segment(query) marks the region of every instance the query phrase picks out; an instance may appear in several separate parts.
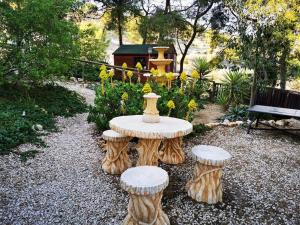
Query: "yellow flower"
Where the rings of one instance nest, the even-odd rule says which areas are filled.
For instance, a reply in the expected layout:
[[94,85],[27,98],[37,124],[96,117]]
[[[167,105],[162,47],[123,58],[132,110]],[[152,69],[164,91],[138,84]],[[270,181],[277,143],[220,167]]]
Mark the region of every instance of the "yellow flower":
[[121,97],[121,98],[123,101],[127,101],[128,99],[128,93],[126,92],[124,92]]
[[180,76],[180,80],[182,81],[186,81],[187,79],[187,74],[184,72],[182,72]]
[[127,64],[124,62],[122,65],[122,69],[127,69]]
[[115,70],[111,69],[108,74],[108,75],[111,79],[114,75],[114,71]]
[[195,70],[193,70],[191,74],[191,77],[194,79],[199,79],[200,77],[199,73]]
[[144,87],[142,89],[143,92],[147,94],[148,93],[152,92],[152,89],[149,83],[145,83]]
[[131,71],[127,71],[127,75],[130,79],[133,75],[133,72]]
[[192,111],[196,110],[198,106],[194,99],[190,100],[190,102],[188,103],[188,107],[190,111]]
[[183,88],[179,89],[179,93],[180,95],[184,95],[184,91],[181,89]]
[[104,71],[102,70],[106,71],[107,69],[105,64],[102,64],[100,68],[100,71]]
[[175,108],[175,103],[171,100],[170,99],[167,103],[167,106],[170,110]]
[[166,73],[166,76],[167,80],[171,81],[172,80],[174,76],[173,72],[168,72],[170,73]]
[[143,69],[143,68],[140,62],[139,61],[136,65],[137,70],[140,71]]
[[158,70],[157,69],[151,68],[151,70],[150,71],[153,76],[157,76],[158,74]]
[[101,70],[100,74],[99,75],[100,79],[103,81],[107,79],[108,77],[108,73],[107,75],[106,70]]

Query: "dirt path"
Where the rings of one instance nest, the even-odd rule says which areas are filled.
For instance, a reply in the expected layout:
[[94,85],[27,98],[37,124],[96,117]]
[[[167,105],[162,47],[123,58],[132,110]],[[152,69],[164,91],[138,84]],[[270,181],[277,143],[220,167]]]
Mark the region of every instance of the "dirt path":
[[204,124],[213,123],[217,122],[218,121],[216,120],[225,115],[224,108],[223,110],[222,106],[215,104],[207,104],[203,110],[202,108],[199,112],[195,113],[195,118],[194,116],[193,124]]

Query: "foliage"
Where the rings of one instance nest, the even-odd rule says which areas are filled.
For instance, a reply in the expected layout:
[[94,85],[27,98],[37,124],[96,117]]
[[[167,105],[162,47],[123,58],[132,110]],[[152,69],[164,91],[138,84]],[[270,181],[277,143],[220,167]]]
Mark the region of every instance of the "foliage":
[[71,58],[77,57],[78,51],[78,46],[75,38],[78,33],[78,29],[72,22],[65,19],[65,15],[69,12],[74,0],[64,0],[60,1],[50,0],[27,0],[23,1],[3,0],[0,4],[0,68],[3,67],[5,71],[0,80],[12,81],[17,83],[24,82],[29,80],[38,82],[43,80],[52,78],[54,76],[61,76],[66,72],[72,63]]
[[220,104],[222,100],[222,104],[226,107],[230,106],[230,105],[234,106],[245,103],[245,101],[249,100],[250,89],[249,82],[249,78],[245,73],[237,71],[231,71],[226,74],[222,84],[223,85],[223,89],[220,96],[217,98]]
[[[203,93],[203,85],[200,80],[196,83],[194,87],[189,83],[185,81],[185,85],[181,88],[174,85],[170,88],[160,85],[153,81],[150,81],[144,85],[137,83],[129,83],[115,80],[111,86],[110,82],[106,81],[104,87],[100,86],[97,88],[96,93],[95,106],[90,107],[90,112],[88,118],[88,122],[95,122],[99,130],[103,130],[108,128],[108,122],[113,118],[122,115],[128,115],[143,114],[144,102],[143,94],[151,91],[161,96],[158,100],[157,107],[161,115],[162,115],[191,120],[193,119],[193,111],[197,110],[203,103],[199,96]],[[101,92],[105,87],[105,93]]]
[[22,162],[26,162],[29,158],[34,158],[36,154],[40,153],[36,150],[27,150],[29,151],[21,152],[20,155],[20,159]]
[[200,77],[202,77],[207,74],[211,71],[211,66],[209,62],[204,58],[200,57],[199,57],[195,59],[194,59],[193,63],[193,67],[200,75]]
[[74,92],[68,90],[60,86],[48,85],[43,86],[31,87],[4,85],[0,86],[0,154],[6,154],[10,152],[12,148],[24,143],[29,142],[40,144],[42,143],[39,137],[40,134],[32,128],[34,125],[39,124],[43,126],[43,130],[48,131],[52,131],[56,130],[54,116],[71,116],[76,113],[80,113],[86,111],[86,106],[83,102],[83,98],[79,96]]
[[222,117],[223,120],[228,119],[230,121],[242,121],[248,118],[248,107],[244,105],[236,105],[236,106],[229,108],[229,109],[225,116]]
[[[228,20],[227,26],[225,26],[225,30],[230,34],[230,38],[225,40],[225,43],[221,49],[220,53],[227,53],[230,57],[232,62],[238,61],[241,67],[252,69],[254,73],[251,91],[251,104],[253,104],[257,87],[259,83],[264,83],[268,85],[275,86],[279,79],[281,88],[285,89],[286,80],[292,75],[288,62],[292,58],[294,58],[293,52],[297,45],[297,39],[299,39],[300,20],[299,17],[299,7],[296,0],[284,1],[286,0],[270,1],[255,1],[251,0],[241,1],[234,1],[228,0],[224,6],[224,12],[227,12]],[[224,26],[221,25],[222,33],[224,33]]]
[[80,58],[84,60],[97,61],[101,61],[105,60],[106,56],[106,50],[108,46],[109,43],[106,39],[106,33],[104,29],[102,30],[97,24],[90,22],[81,22],[79,26],[80,30]]

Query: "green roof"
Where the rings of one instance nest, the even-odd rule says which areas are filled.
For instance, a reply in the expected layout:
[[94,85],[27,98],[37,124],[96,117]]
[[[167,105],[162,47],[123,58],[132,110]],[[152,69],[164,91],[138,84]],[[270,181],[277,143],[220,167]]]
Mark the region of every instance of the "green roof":
[[[122,45],[117,49],[113,52],[113,54],[120,55],[135,54],[139,55],[140,54],[142,55],[149,54],[148,52],[148,48],[158,46],[157,44],[137,44],[135,45]],[[169,53],[175,53],[176,55],[176,52],[173,46],[170,46],[170,49],[166,52]],[[153,48],[152,50],[152,54],[157,54],[157,53]]]

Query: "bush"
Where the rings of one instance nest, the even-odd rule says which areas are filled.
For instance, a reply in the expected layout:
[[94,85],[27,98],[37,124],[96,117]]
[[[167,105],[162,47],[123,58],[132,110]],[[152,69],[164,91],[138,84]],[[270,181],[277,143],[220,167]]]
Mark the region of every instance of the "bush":
[[241,104],[243,104],[249,101],[250,91],[249,78],[246,74],[242,72],[235,71],[233,72],[229,72],[226,74],[224,79],[222,83],[223,87],[222,91],[218,97],[217,101],[227,108],[231,105],[234,106]]
[[0,67],[4,71],[2,75],[0,70],[0,80],[11,81],[18,83],[29,81],[41,82],[64,74],[73,63],[71,58],[77,58],[79,51],[77,41],[78,33],[78,29],[76,25],[65,18],[72,8],[74,0],[63,0],[59,1],[53,0],[40,0],[10,1],[0,1]]
[[[135,83],[130,84],[122,81],[114,81],[113,86],[107,80],[104,86],[105,94],[102,93],[103,90],[101,86],[97,88],[96,93],[95,106],[91,106],[88,118],[88,122],[95,122],[99,130],[109,129],[109,122],[112,118],[123,115],[130,115],[143,114],[144,103],[143,92],[143,84]],[[151,90],[162,97],[158,99],[157,107],[161,115],[167,115],[178,118],[192,120],[193,118],[193,113],[188,113],[189,111],[188,104],[193,98],[199,107],[203,103],[199,96],[203,93],[201,82],[200,82],[193,88],[187,84],[182,90],[180,87],[174,86],[168,90],[167,86],[162,86],[154,82],[150,82]],[[175,103],[175,108],[170,110],[166,104],[171,100]],[[123,95],[126,91],[128,98]]]
[[6,154],[10,152],[12,148],[24,143],[29,142],[38,144],[42,144],[39,134],[33,127],[34,125],[39,124],[43,126],[43,130],[48,131],[56,131],[54,116],[69,116],[86,111],[86,106],[82,97],[71,91],[59,86],[49,85],[32,87],[16,86],[12,86],[7,84],[0,86],[0,154]]
[[238,121],[242,120],[242,121],[248,118],[248,107],[244,105],[239,105],[237,106],[231,107],[228,112],[227,112],[225,116],[222,117],[222,120],[228,119],[230,121]]

